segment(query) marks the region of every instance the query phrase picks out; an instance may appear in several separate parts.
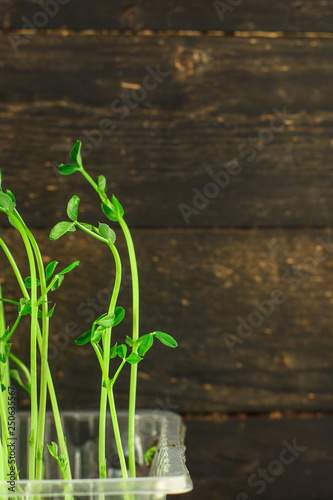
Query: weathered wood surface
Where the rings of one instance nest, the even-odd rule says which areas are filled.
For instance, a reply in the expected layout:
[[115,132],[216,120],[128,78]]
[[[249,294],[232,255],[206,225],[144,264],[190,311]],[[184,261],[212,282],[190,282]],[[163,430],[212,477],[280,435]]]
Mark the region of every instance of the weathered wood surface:
[[[187,217],[190,226],[327,226],[332,224],[333,205],[331,156],[332,152],[332,101],[331,96],[333,40],[291,39],[248,39],[189,37],[170,37],[46,36],[36,35],[15,54],[4,35],[0,37],[2,64],[0,87],[0,165],[4,169],[8,184],[29,212],[27,218],[30,224],[41,226],[54,223],[60,217],[59,198],[64,202],[73,192],[86,197],[91,191],[78,175],[59,181],[54,166],[65,160],[68,149],[78,138],[91,138],[85,143],[86,165],[94,174],[105,173],[111,182],[111,187],[127,208],[128,220],[135,226],[187,226],[178,205],[183,203],[196,210]],[[131,101],[137,108],[119,107],[124,95],[142,95],[142,91],[128,87],[140,86],[147,74],[146,66],[157,67],[168,74],[154,90],[146,91],[147,97],[140,103]],[[275,110],[288,112],[284,127],[281,121],[272,122]],[[115,130],[102,133],[99,127],[103,119],[111,120]],[[223,168],[222,187],[215,184],[209,172],[218,174]],[[211,199],[194,199],[195,193],[206,191]],[[226,166],[231,160],[237,164],[231,175]],[[86,212],[96,218],[95,203]],[[270,128],[272,123],[282,130],[273,134]],[[249,145],[249,137],[254,137],[255,145]],[[29,180],[29,193],[24,183]],[[116,103],[115,113],[110,109]],[[263,144],[257,137],[269,142]]]
[[[179,340],[180,348],[172,351],[163,346],[155,346],[159,359],[151,352],[140,366],[139,405],[143,407],[171,406],[181,412],[244,411],[254,412],[290,409],[333,410],[333,376],[331,358],[326,354],[333,349],[332,324],[332,301],[333,244],[330,233],[318,230],[301,231],[281,230],[223,231],[181,231],[135,230],[134,234],[140,271],[142,297],[141,332],[146,333],[157,329],[170,332]],[[50,260],[59,259],[62,267],[79,258],[81,264],[66,281],[54,299],[58,309],[52,322],[50,353],[61,405],[65,407],[98,407],[99,366],[89,346],[79,347],[74,344],[74,338],[88,329],[98,312],[103,313],[107,300],[106,287],[112,284],[113,262],[106,248],[77,233],[56,242],[47,242],[47,231],[34,230],[44,254]],[[18,261],[24,263],[22,249],[14,230],[5,230],[5,239],[17,255]],[[4,294],[15,297],[13,279],[1,256],[1,274],[4,278]],[[125,281],[119,304],[127,308],[130,304],[129,266],[124,256]],[[127,376],[117,387],[119,406],[126,407]],[[114,333],[119,342],[130,330],[130,314]],[[225,339],[225,332],[237,336],[235,342],[231,353]],[[25,342],[17,340],[22,356],[28,356]],[[251,325],[237,332],[240,317]],[[120,234],[118,245],[124,255],[124,244]],[[278,301],[277,289],[284,300]],[[82,392],[82,380],[86,388]]]
[[[333,449],[332,418],[301,418],[274,420],[263,418],[241,420],[228,420],[223,422],[201,421],[187,421],[187,428],[187,464],[194,479],[194,490],[185,497],[189,500],[200,500],[205,497],[214,500],[248,500],[262,497],[266,500],[330,500],[332,496],[333,481],[331,472],[333,464]],[[286,444],[306,448],[295,452],[295,457],[289,452],[283,452],[286,448]],[[270,482],[259,477],[260,469]],[[280,457],[282,452],[282,460],[292,461],[288,464],[281,464]],[[170,497],[170,499],[183,500],[183,496]]]
[[[214,3],[220,7],[215,9],[213,1],[193,0],[166,0],[162,2],[147,1],[141,2],[119,0],[115,1],[101,0],[92,6],[89,2],[77,0],[50,0],[42,2],[44,9],[37,3],[32,0],[0,0],[0,16],[2,28],[23,28],[27,18],[34,27],[51,28],[87,29],[176,30],[226,30],[297,31],[332,31],[333,13],[333,5],[332,0],[321,2],[314,0],[303,0],[292,2],[285,0],[278,2],[269,2],[262,0],[227,0]],[[222,4],[226,5],[225,13]],[[44,17],[39,14],[40,12],[44,13]]]

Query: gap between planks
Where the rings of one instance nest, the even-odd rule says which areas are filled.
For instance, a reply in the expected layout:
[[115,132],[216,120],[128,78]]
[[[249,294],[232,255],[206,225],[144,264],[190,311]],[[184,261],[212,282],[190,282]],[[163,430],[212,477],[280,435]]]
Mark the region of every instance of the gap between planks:
[[223,422],[233,420],[260,419],[278,420],[287,419],[309,419],[333,417],[333,410],[316,411],[288,410],[278,410],[270,412],[235,412],[225,413],[221,412],[203,413],[182,412],[182,416],[185,421],[198,421]]
[[[225,232],[234,233],[240,233],[249,231],[253,232],[254,231],[288,231],[307,232],[320,231],[327,232],[332,230],[333,225],[316,225],[312,226],[292,225],[288,226],[278,225],[256,226],[258,225],[248,226],[195,226],[191,227],[185,226],[146,226],[132,225],[131,228],[137,232],[144,231],[177,233],[194,232],[202,232],[221,233]],[[32,229],[43,231],[50,231],[53,226],[35,225],[31,225]],[[1,237],[1,232],[10,230],[14,232],[16,230],[10,225],[0,225],[0,235]]]
[[6,28],[8,29],[0,29],[0,35],[12,33],[20,35],[50,35],[67,36],[71,35],[90,36],[106,35],[111,36],[179,36],[200,37],[204,36],[209,37],[223,37],[246,38],[310,38],[333,39],[333,32],[294,32],[272,31],[215,31],[205,30],[207,31],[191,30],[106,30],[108,29],[94,30],[52,29],[27,30]]

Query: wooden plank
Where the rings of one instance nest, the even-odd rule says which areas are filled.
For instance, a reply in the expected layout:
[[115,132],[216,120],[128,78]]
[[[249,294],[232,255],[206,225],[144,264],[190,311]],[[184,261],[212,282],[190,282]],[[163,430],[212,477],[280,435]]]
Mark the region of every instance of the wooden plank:
[[[328,354],[332,349],[332,292],[331,288],[333,268],[331,233],[318,230],[276,230],[242,231],[181,231],[134,230],[140,271],[141,293],[141,333],[157,330],[169,332],[179,340],[180,348],[172,351],[161,345],[153,347],[158,360],[151,351],[140,366],[139,407],[170,407],[182,412],[239,411],[253,412],[294,409],[333,410],[333,387],[332,364]],[[77,233],[53,243],[47,241],[46,231],[34,230],[44,254],[50,260],[58,259],[61,268],[78,258],[82,264],[68,278],[54,299],[57,304],[57,313],[52,321],[51,362],[62,407],[98,407],[99,370],[97,361],[89,346],[77,347],[73,338],[87,330],[97,314],[103,312],[107,304],[105,287],[112,286],[113,264],[108,250]],[[119,303],[126,308],[130,307],[130,293],[129,268],[122,238],[117,230],[119,248],[124,260],[125,281]],[[15,230],[5,230],[6,240],[17,256],[19,263],[26,264]],[[6,296],[17,297],[11,273],[6,269],[1,255],[1,271]],[[117,388],[118,404],[126,408],[128,379],[125,375]],[[117,328],[114,339],[121,342],[132,326],[129,313],[125,322]],[[17,339],[15,346],[27,357],[26,343]],[[232,335],[233,350],[226,332]],[[277,289],[284,300],[279,300]],[[83,382],[86,391],[80,391]]]
[[[94,175],[104,173],[111,182],[111,188],[125,205],[130,223],[137,226],[209,226],[233,227],[282,225],[329,226],[333,221],[332,171],[330,161],[332,149],[332,116],[331,93],[333,40],[277,39],[247,39],[179,37],[36,36],[15,55],[4,37],[0,38],[3,68],[0,90],[0,138],[1,166],[5,171],[7,183],[15,193],[20,204],[27,207],[29,223],[37,226],[52,224],[60,217],[59,201],[64,202],[75,192],[86,199],[90,190],[77,175],[60,182],[53,167],[66,159],[68,149],[78,137],[85,141],[85,163]],[[161,71],[169,73],[153,91],[145,91],[148,97],[131,110],[126,104],[119,113],[119,101],[134,92],[148,74],[147,67],[155,70],[158,65]],[[116,129],[102,134],[100,125],[111,119]],[[86,213],[96,218],[95,204],[87,204]],[[286,109],[285,121],[270,121]],[[224,175],[219,186],[212,178],[215,174]],[[31,188],[28,196],[22,179],[29,180]],[[210,198],[198,199],[198,192],[207,193]],[[273,123],[282,130],[273,132],[269,129]],[[236,170],[228,170],[230,162],[236,162]],[[116,103],[116,113],[110,109]]]
[[181,30],[224,30],[231,31],[236,30],[289,31],[332,31],[333,11],[331,0],[321,4],[313,0],[302,0],[294,3],[284,0],[270,4],[262,0],[249,0],[245,2],[241,0],[227,0],[223,2],[205,2],[201,0],[181,0],[177,2],[173,0],[168,0],[158,3],[151,0],[141,3],[118,0],[111,2],[102,0],[95,5],[92,10],[90,3],[77,0],[50,0],[42,2],[44,8],[32,0],[0,0],[1,26],[5,28],[15,28],[20,29],[26,24],[26,17],[33,26],[51,29],[58,28],[84,29]]
[[[290,419],[274,420],[263,418],[254,419],[228,420],[223,422],[205,421],[187,421],[186,452],[187,464],[194,482],[194,490],[185,497],[192,500],[207,498],[213,500],[250,500],[262,495],[267,500],[330,500],[333,485],[331,472],[333,461],[332,446],[333,442],[331,417],[321,418]],[[298,447],[307,448],[302,450],[294,451],[294,458],[291,452],[282,452],[294,443]],[[290,461],[289,465],[281,462],[280,455],[283,461]],[[174,496],[175,500],[181,500],[182,496]]]

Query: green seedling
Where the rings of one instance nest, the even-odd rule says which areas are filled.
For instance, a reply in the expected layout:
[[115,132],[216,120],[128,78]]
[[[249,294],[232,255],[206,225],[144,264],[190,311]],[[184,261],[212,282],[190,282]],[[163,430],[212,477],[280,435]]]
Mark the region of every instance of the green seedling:
[[[44,479],[45,422],[47,397],[49,395],[54,418],[58,441],[47,445],[49,451],[58,464],[64,479],[71,480],[72,476],[66,440],[63,432],[57,399],[48,362],[49,323],[55,311],[55,304],[50,303],[50,295],[62,286],[66,275],[80,265],[78,260],[57,272],[59,262],[55,260],[45,266],[37,241],[16,208],[16,200],[12,191],[2,189],[3,176],[0,169],[0,211],[20,235],[28,259],[29,275],[24,278],[10,250],[1,237],[0,246],[15,276],[22,294],[15,300],[4,297],[0,286],[0,414],[1,429],[0,450],[0,480],[5,481],[8,473],[8,452],[6,444],[8,439],[7,421],[10,410],[7,394],[13,381],[30,395],[31,423],[28,446],[29,450],[29,480]],[[132,283],[132,332],[124,338],[123,343],[113,343],[112,331],[125,318],[125,309],[117,303],[122,280],[122,263],[116,244],[116,232],[107,222],[99,222],[94,225],[79,221],[80,198],[75,195],[69,200],[67,207],[68,220],[59,222],[50,232],[50,240],[54,241],[79,229],[108,247],[112,255],[115,268],[115,280],[109,305],[106,311],[93,322],[89,330],[78,337],[75,342],[80,346],[90,345],[96,355],[101,371],[101,383],[98,456],[100,478],[107,478],[106,443],[106,429],[107,407],[109,405],[122,474],[124,478],[136,476],[135,452],[135,421],[137,382],[137,368],[153,345],[155,338],[167,347],[176,348],[178,342],[170,335],[159,330],[139,335],[139,284],[137,262],[132,236],[124,218],[125,214],[123,207],[115,196],[108,197],[106,177],[100,175],[96,182],[83,167],[80,140],[71,151],[72,164],[60,165],[59,172],[65,176],[79,172],[88,181],[99,197],[102,217],[106,217],[108,221],[119,226],[125,238],[130,264]],[[129,457],[127,465],[119,429],[114,394],[114,387],[125,365],[130,368],[128,435]],[[28,367],[13,352],[13,336],[17,335],[22,317],[30,318],[30,359]],[[5,319],[6,306],[17,309],[17,318],[9,327]],[[41,362],[40,376],[37,370],[37,355],[39,351]],[[150,461],[154,452],[152,448],[145,454]],[[20,477],[15,464],[16,478]]]
[[[155,338],[165,345],[173,348],[177,347],[177,343],[173,337],[165,333],[157,331],[140,336],[139,331],[139,282],[136,255],[132,237],[124,218],[124,209],[122,205],[114,195],[110,199],[107,194],[107,181],[103,175],[98,176],[97,183],[83,167],[81,152],[81,142],[77,141],[70,154],[73,164],[61,164],[58,171],[65,176],[78,172],[82,174],[99,196],[103,214],[113,223],[119,224],[126,241],[130,263],[132,282],[132,337],[127,336],[124,343],[120,345],[112,344],[112,330],[123,318],[126,311],[117,304],[122,274],[122,266],[120,257],[115,245],[116,239],[115,231],[106,223],[99,223],[98,227],[79,221],[79,213],[80,199],[75,194],[69,201],[67,207],[67,215],[70,220],[60,222],[51,230],[50,239],[55,240],[64,235],[79,229],[108,246],[112,253],[115,265],[116,277],[108,311],[92,323],[91,329],[80,336],[76,341],[79,346],[90,343],[95,352],[102,371],[101,397],[100,404],[99,455],[99,467],[101,477],[105,477],[105,439],[107,400],[109,404],[123,478],[128,476],[124,453],[119,431],[113,392],[113,387],[121,371],[126,364],[130,365],[131,369],[129,393],[129,410],[128,433],[129,459],[129,472],[131,477],[136,477],[135,452],[135,419],[137,384],[137,367],[153,344]],[[120,358],[120,363],[111,376],[110,371],[111,361]]]

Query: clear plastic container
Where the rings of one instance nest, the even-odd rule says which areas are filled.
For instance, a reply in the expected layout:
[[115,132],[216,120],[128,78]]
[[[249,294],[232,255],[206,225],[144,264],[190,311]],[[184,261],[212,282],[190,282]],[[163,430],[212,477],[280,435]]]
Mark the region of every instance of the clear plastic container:
[[[20,412],[16,413],[16,461],[20,474],[20,480],[15,482],[15,492],[9,491],[7,482],[0,482],[0,498],[71,500],[159,500],[166,499],[166,495],[185,493],[192,490],[193,485],[185,464],[185,448],[184,443],[185,427],[180,416],[168,411],[137,411],[136,420],[136,457],[138,466],[136,478],[122,479],[113,434],[110,414],[107,419],[107,479],[98,479],[98,411],[68,411],[62,413],[63,429],[66,436],[72,471],[73,481],[64,481],[61,477],[57,463],[45,449],[45,480],[31,481],[22,478],[27,478],[27,447],[30,423],[30,413]],[[128,416],[127,412],[118,412],[118,418],[124,449],[127,450],[127,426]],[[47,444],[57,440],[52,414],[47,414],[45,438]],[[157,449],[150,467],[144,465],[144,452],[156,443]]]

